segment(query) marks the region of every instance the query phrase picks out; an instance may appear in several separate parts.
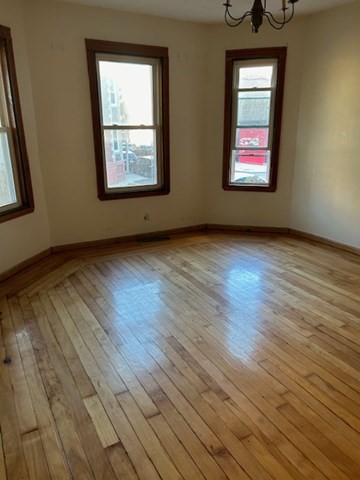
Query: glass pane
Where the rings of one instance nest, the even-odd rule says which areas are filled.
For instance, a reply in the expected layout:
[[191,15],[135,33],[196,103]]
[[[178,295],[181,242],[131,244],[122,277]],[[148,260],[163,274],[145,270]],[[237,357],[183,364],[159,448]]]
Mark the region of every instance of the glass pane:
[[12,167],[10,153],[7,135],[5,132],[1,132],[0,135],[0,208],[9,205],[16,204],[17,200],[15,186],[13,169]]
[[268,147],[269,128],[263,128],[259,129],[253,128],[240,128],[236,130],[236,147],[252,147],[256,148],[257,147],[264,148]]
[[232,155],[231,183],[240,184],[245,184],[265,186],[269,185],[270,159],[271,151],[262,150],[257,151],[249,150],[233,150]]
[[134,130],[117,130],[104,130],[106,165],[107,188],[139,187],[157,185],[158,183],[157,172],[156,149],[156,133],[155,129],[147,130],[138,129]]
[[238,92],[238,126],[268,126],[270,118],[271,91],[255,92]]
[[145,125],[149,126],[154,125],[153,100],[153,65],[127,63],[121,62],[100,61],[99,66],[101,90],[103,125]]
[[258,67],[241,67],[239,70],[239,88],[268,88],[272,86],[272,81],[274,66],[260,66]]

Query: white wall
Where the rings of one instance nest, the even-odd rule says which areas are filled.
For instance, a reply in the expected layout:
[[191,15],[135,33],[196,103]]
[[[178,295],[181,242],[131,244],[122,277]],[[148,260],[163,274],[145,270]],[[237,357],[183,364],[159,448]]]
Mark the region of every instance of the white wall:
[[31,173],[35,204],[35,212],[0,224],[0,273],[50,247],[50,240],[39,159],[36,125],[34,111],[32,89],[24,30],[22,0],[0,0],[0,24],[11,28],[14,50],[21,105]]
[[[207,214],[207,223],[280,227],[288,227],[290,222],[291,201],[299,103],[299,94],[301,86],[303,55],[303,42],[305,19],[296,19],[280,32],[276,31],[264,24],[258,34],[253,34],[248,23],[232,29],[224,25],[210,27],[208,41],[207,100],[207,188],[206,204]],[[232,49],[274,47],[277,46],[288,46],[283,115],[283,123],[279,162],[278,187],[276,192],[245,192],[223,191],[222,186],[222,162],[225,78],[225,50]]]
[[[222,26],[206,26],[194,23],[182,22],[44,0],[30,0],[27,4],[27,29],[43,170],[53,245],[91,240],[204,223],[245,224],[287,227],[290,222],[290,211],[302,61],[302,21],[295,21],[280,33],[264,26],[260,34],[253,36],[247,24],[235,30]],[[94,38],[168,46],[170,55],[171,177],[171,194],[167,197],[159,197],[102,202],[97,200],[88,79],[84,43],[84,38]],[[289,49],[283,122],[284,126],[280,157],[278,189],[276,193],[224,192],[221,186],[224,86],[224,55],[227,48],[278,46],[287,44]],[[144,212],[150,212],[151,222],[143,222]]]
[[306,56],[301,101],[292,211],[292,227],[353,246],[360,247],[360,95],[360,57],[359,53],[360,41],[360,2],[357,2],[311,17],[305,38]]
[[[51,246],[205,223],[292,227],[359,247],[359,180],[360,176],[358,123],[360,116],[359,89],[360,68],[358,55],[360,6],[359,2],[306,19],[298,18],[279,33],[265,26],[258,35],[251,34],[248,24],[233,30],[223,26],[210,26],[72,5],[51,0],[0,0],[0,23],[12,27],[18,76],[35,199],[35,213],[0,224],[0,272]],[[167,196],[101,202],[97,198],[89,90],[84,39],[89,38],[168,46],[170,59],[171,194]],[[221,187],[225,64],[225,49],[277,46],[288,45],[288,54],[278,186],[276,193],[224,192]],[[143,222],[144,212],[150,212],[150,222]],[[42,174],[44,178],[46,206],[42,186]],[[293,182],[295,156],[296,160],[294,187]]]
[[[26,14],[27,36],[30,53],[41,157],[50,223],[52,245],[93,240],[199,224],[204,221],[204,196],[205,174],[201,167],[204,143],[203,119],[205,100],[204,84],[206,59],[204,58],[205,26],[108,10],[40,0],[27,0]],[[171,193],[167,196],[101,201],[97,197],[89,87],[84,38],[90,38],[123,42],[164,46],[169,47],[170,73],[170,105]],[[144,222],[143,217],[145,212],[150,212],[150,222]]]

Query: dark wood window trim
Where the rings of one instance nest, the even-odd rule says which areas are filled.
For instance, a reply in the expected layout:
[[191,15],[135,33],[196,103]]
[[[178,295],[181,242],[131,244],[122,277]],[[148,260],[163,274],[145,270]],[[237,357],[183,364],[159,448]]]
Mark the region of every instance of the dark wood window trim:
[[[241,191],[274,192],[277,187],[277,180],[279,157],[280,142],[285,75],[287,47],[275,47],[271,48],[231,50],[226,51],[225,92],[224,136],[223,153],[223,190]],[[272,142],[270,175],[269,180],[269,185],[263,187],[251,184],[247,186],[243,184],[235,185],[230,183],[229,179],[230,173],[231,140],[232,128],[232,112],[233,78],[233,66],[235,61],[250,60],[257,60],[259,59],[277,59],[278,63],[276,94],[274,110],[274,125]]]
[[[153,46],[122,43],[89,39],[85,39],[86,45],[91,101],[93,129],[98,195],[99,200],[104,200],[161,195],[167,195],[170,191],[170,173],[169,150],[169,71],[168,48]],[[162,155],[162,183],[159,188],[139,191],[109,192],[105,187],[105,177],[103,140],[99,96],[100,95],[97,77],[96,56],[99,53],[144,57],[160,60],[161,68],[161,88],[162,143],[160,147]]]
[[5,85],[5,97],[14,147],[12,162],[13,166],[16,170],[18,179],[18,186],[17,190],[18,204],[16,207],[0,212],[0,223],[7,221],[34,211],[34,203],[29,164],[26,146],[25,135],[21,110],[19,93],[17,81],[14,54],[10,28],[0,25],[0,31],[1,67]]

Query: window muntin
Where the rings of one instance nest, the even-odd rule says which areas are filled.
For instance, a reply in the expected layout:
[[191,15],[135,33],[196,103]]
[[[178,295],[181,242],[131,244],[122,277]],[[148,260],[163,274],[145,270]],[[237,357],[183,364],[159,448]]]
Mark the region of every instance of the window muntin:
[[274,191],[276,187],[276,180],[280,135],[282,98],[286,52],[285,48],[273,49],[231,51],[227,52],[225,124],[224,137],[224,164],[223,187],[229,190],[243,190]]
[[[96,94],[96,107],[92,98],[93,116],[99,199],[104,199],[163,194],[169,193],[168,102],[168,69],[167,48],[149,47],[92,40],[87,40],[90,85],[92,97]],[[95,85],[93,77],[94,67],[96,75]]]
[[0,26],[0,223],[20,215],[33,211],[33,201],[30,176],[23,129],[17,85],[10,29]]

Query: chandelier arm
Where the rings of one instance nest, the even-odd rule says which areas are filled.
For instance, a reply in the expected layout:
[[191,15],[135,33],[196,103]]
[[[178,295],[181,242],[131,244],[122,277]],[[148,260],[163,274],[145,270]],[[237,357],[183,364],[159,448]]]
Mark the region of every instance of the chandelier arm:
[[264,12],[264,15],[268,20],[270,24],[273,28],[276,28],[275,25],[280,25],[282,29],[282,27],[291,21],[294,16],[295,11],[294,4],[292,4],[292,11],[290,16],[286,20],[286,15],[284,10],[283,14],[284,18],[283,21],[280,21],[275,18],[271,12],[267,11]]
[[285,23],[277,22],[277,24],[273,23],[268,14],[268,12],[265,12],[264,15],[273,29],[279,30],[283,29],[283,27],[287,24]]
[[[246,12],[243,16],[238,18],[234,17],[230,14],[228,7],[225,12],[225,21],[227,25],[231,27],[235,27],[241,24],[245,19],[247,17],[251,15],[251,12]],[[230,23],[228,19],[229,18],[236,23]]]

